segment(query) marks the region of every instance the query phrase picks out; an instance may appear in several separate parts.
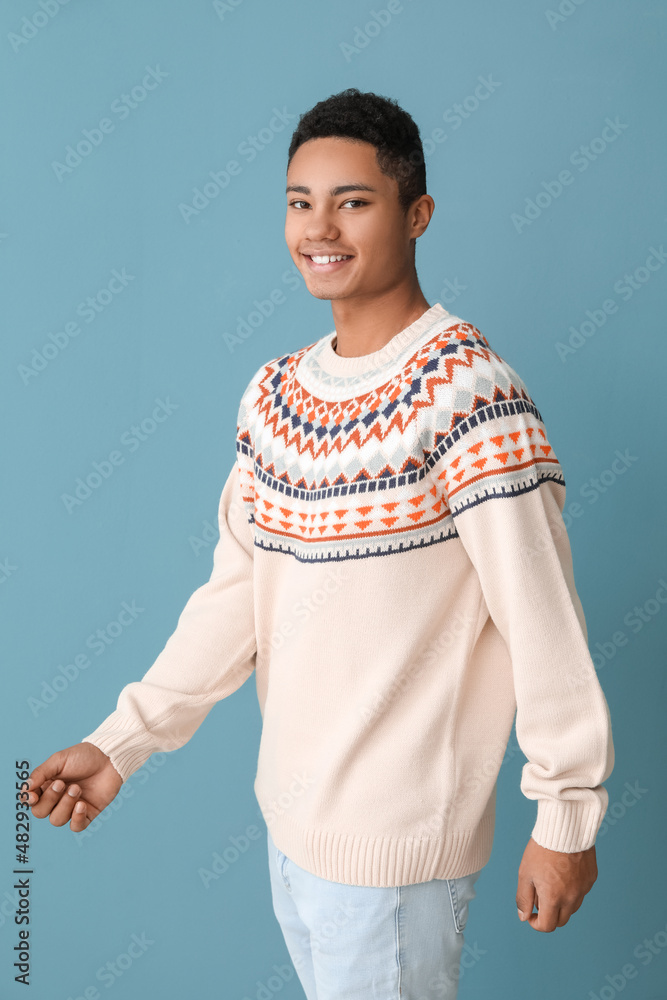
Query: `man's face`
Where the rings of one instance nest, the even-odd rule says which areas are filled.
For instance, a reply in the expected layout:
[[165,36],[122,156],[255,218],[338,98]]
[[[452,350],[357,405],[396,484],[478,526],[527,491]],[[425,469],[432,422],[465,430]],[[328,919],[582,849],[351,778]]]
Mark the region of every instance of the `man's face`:
[[[340,299],[380,295],[396,286],[413,266],[410,217],[404,215],[399,203],[397,181],[380,172],[376,159],[376,149],[371,143],[352,141],[337,137],[310,139],[298,148],[291,161],[287,175],[287,199],[285,237],[292,259],[304,277],[308,290],[320,299]],[[311,261],[310,255],[349,255],[351,259],[325,264]]]

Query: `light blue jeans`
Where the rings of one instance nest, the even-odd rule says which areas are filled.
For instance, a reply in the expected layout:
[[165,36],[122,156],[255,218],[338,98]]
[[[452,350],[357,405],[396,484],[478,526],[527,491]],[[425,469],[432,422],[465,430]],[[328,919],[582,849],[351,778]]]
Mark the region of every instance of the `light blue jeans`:
[[468,917],[468,903],[476,896],[475,883],[482,871],[455,879],[440,879],[404,886],[380,888],[347,885],[319,878],[295,864],[277,848],[267,830],[269,865],[273,908],[293,964],[308,1000],[455,1000],[462,962],[463,933]]

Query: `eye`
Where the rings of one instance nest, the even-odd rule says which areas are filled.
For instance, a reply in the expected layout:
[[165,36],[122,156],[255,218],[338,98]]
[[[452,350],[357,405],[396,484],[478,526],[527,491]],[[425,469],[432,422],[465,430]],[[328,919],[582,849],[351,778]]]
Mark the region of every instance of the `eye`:
[[[349,205],[351,204],[361,206],[368,204],[365,200],[357,199],[349,199],[342,205]],[[294,199],[288,203],[290,207],[294,207],[295,208],[299,205],[309,205],[305,200],[298,199]]]

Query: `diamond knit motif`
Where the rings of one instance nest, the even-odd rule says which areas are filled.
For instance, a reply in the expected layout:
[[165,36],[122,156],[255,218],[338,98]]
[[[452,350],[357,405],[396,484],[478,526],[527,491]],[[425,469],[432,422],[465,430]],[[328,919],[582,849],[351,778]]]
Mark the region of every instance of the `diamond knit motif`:
[[542,418],[519,376],[493,349],[474,325],[460,321],[434,333],[433,327],[378,371],[344,376],[332,375],[318,364],[324,340],[264,365],[240,407],[237,450],[246,513],[252,525],[256,546],[307,561],[355,559],[401,552],[457,537],[455,517],[472,504],[522,493],[551,478],[565,485],[560,465],[548,441]]

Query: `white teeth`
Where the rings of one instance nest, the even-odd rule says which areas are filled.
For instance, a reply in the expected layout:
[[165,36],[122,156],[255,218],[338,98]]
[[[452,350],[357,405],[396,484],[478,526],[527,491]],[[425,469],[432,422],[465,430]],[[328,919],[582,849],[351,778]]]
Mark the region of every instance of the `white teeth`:
[[344,259],[348,259],[349,255],[321,255],[319,256],[311,255],[311,259],[316,263],[325,264],[334,261],[339,261]]

